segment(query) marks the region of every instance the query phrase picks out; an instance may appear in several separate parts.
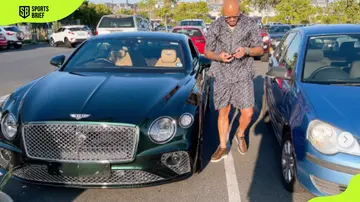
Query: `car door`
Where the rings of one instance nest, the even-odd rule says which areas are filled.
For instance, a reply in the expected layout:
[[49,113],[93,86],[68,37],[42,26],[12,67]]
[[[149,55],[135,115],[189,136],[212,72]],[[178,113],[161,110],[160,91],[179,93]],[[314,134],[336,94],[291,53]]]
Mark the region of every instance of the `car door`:
[[[272,124],[278,139],[281,140],[281,134],[282,128],[284,121],[283,110],[284,112],[282,103],[284,99],[284,96],[289,88],[285,88],[289,84],[287,81],[280,79],[267,79],[266,87],[267,93],[267,101],[269,109],[269,113],[271,120]],[[291,67],[286,60],[287,60],[288,56],[287,54],[290,47],[293,41],[297,36],[298,32],[291,32],[284,36],[284,37],[279,45],[275,51],[274,55],[269,62],[269,67],[285,66],[285,67],[289,68]]]

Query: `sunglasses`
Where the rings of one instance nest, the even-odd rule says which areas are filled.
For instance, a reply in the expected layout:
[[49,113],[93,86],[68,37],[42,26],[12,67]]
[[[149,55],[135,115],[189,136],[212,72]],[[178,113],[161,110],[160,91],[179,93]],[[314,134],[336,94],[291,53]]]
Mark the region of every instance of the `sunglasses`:
[[228,21],[232,19],[237,20],[239,20],[237,19],[241,16],[240,15],[237,15],[233,16],[224,16],[226,21]]

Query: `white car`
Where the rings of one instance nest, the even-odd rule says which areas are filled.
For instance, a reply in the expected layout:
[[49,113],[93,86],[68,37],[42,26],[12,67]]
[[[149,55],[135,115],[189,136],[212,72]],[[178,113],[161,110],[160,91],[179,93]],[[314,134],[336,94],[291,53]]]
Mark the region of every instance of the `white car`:
[[49,38],[49,41],[50,45],[55,47],[59,45],[60,44],[66,44],[64,45],[70,48],[72,47],[76,44],[81,43],[84,41],[88,39],[92,36],[91,31],[87,30],[85,25],[72,25],[70,26],[63,26],[59,28],[56,32],[51,34]]
[[201,19],[185,19],[181,21],[180,22],[180,26],[192,26],[201,27],[201,29],[205,32],[207,32],[207,29],[205,21]]
[[143,31],[151,31],[150,24],[148,20],[138,15],[121,15],[118,14],[114,15],[104,15],[100,20],[96,28],[96,30],[95,35],[108,34],[108,33],[117,32],[122,32]]
[[16,26],[0,26],[0,35],[1,33],[5,37],[8,42],[8,47],[13,46],[17,49],[20,49],[22,46],[24,38],[24,32],[23,32]]

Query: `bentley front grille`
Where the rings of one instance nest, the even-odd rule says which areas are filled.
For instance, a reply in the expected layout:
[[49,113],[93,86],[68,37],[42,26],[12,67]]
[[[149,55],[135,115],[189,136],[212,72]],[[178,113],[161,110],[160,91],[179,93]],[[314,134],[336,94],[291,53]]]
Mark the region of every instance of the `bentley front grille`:
[[133,160],[135,155],[139,136],[139,129],[135,126],[124,125],[106,124],[62,123],[31,123],[23,126],[23,140],[27,156],[30,158],[44,160],[66,162],[76,162],[80,161],[91,162],[107,161],[114,162],[128,162]]
[[132,185],[150,183],[158,181],[164,180],[164,178],[144,171],[138,170],[111,170],[111,176],[107,177],[90,176],[80,177],[53,175],[49,174],[46,166],[40,165],[32,165],[30,166],[26,166],[18,169],[13,172],[13,175],[19,178],[32,181],[44,183],[61,184],[80,186],[103,185]]

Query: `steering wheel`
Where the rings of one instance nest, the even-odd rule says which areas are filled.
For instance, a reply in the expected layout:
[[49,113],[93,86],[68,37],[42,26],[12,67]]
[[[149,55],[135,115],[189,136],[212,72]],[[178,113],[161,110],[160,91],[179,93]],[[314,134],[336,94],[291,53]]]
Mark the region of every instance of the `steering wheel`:
[[98,61],[110,63],[112,66],[114,63],[108,59],[104,58],[95,58],[95,61]]
[[324,65],[326,66],[323,66],[317,69],[310,75],[308,79],[314,79],[314,78],[318,73],[319,72],[326,69],[333,67],[329,65]]

